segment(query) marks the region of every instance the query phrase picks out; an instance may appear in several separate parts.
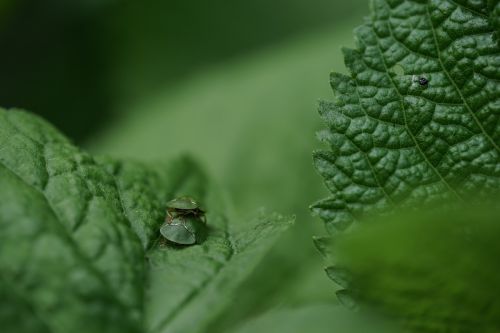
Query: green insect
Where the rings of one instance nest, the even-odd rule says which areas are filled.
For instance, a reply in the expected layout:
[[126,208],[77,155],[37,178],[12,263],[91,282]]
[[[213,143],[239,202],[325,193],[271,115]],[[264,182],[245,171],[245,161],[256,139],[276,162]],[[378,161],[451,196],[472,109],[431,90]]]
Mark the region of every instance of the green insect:
[[206,225],[205,212],[195,200],[189,197],[181,197],[172,200],[167,203],[167,214],[165,222],[161,227],[160,230],[161,235],[167,240],[176,244],[185,245],[191,245],[202,240],[206,230]]
[[190,215],[203,216],[204,212],[199,205],[194,199],[190,197],[185,196],[183,197],[176,198],[170,201],[166,204],[168,212],[175,213],[179,215]]

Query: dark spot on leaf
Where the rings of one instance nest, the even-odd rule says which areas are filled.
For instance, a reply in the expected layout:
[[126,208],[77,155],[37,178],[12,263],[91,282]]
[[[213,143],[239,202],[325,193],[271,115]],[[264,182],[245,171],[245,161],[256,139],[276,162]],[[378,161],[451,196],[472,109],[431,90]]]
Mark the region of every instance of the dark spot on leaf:
[[422,86],[427,86],[429,82],[429,80],[428,79],[424,77],[420,77],[418,80],[419,84]]

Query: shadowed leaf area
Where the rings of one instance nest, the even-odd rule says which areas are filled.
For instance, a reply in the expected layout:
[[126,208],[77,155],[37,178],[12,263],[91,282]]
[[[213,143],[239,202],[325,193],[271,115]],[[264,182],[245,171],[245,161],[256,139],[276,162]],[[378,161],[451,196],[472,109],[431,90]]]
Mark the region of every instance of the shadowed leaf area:
[[497,238],[500,233],[499,215],[500,211],[498,207],[485,206],[456,210],[452,212],[400,214],[388,219],[373,221],[335,239],[334,251],[338,254],[337,264],[349,271],[349,286],[352,296],[362,305],[366,304],[402,323],[413,332],[498,332],[500,328],[500,289],[498,285],[500,246]]

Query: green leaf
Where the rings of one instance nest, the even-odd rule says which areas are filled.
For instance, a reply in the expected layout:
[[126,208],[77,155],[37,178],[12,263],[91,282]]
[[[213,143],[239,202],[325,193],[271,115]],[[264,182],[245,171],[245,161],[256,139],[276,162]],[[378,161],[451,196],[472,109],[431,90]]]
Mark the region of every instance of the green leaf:
[[398,206],[410,206],[416,203],[448,198],[459,201],[471,192],[483,197],[500,188],[500,66],[500,49],[494,39],[495,29],[489,19],[489,10],[486,1],[467,1],[433,0],[429,1],[373,0],[371,18],[356,31],[357,49],[344,49],[345,62],[351,73],[349,77],[333,72],[330,81],[336,96],[332,102],[322,102],[319,111],[328,128],[319,133],[319,139],[328,145],[330,149],[314,152],[314,163],[331,193],[330,197],[313,205],[311,210],[322,218],[330,232],[344,229],[367,213],[378,213]]
[[494,37],[496,39],[498,43],[500,31],[500,1],[498,0],[489,0],[488,3],[489,3],[490,13],[490,21],[492,25],[496,30],[496,34],[495,32]]
[[[328,301],[335,297],[333,292],[324,292],[332,285],[321,269],[322,260],[310,242],[311,236],[322,231],[320,223],[309,223],[310,213],[306,204],[323,195],[325,191],[307,157],[316,138],[296,134],[317,131],[321,125],[320,118],[303,111],[312,108],[319,97],[327,98],[331,91],[325,83],[324,73],[334,68],[342,71],[343,61],[336,45],[352,43],[351,32],[354,23],[339,21],[332,27],[280,43],[258,53],[250,53],[242,58],[207,71],[200,71],[174,89],[166,86],[154,93],[152,97],[138,104],[127,104],[127,110],[101,138],[96,138],[88,148],[96,152],[143,159],[170,158],[187,151],[201,161],[215,181],[228,191],[228,199],[234,203],[236,213],[244,216],[258,207],[268,207],[286,214],[294,214],[301,223],[296,223],[268,253],[252,275],[250,280],[238,290],[238,305],[229,313],[225,311],[207,331],[212,332],[230,331],[241,322],[277,306],[293,306],[307,302]],[[283,161],[289,161],[284,168]]]
[[313,236],[313,240],[314,244],[320,253],[325,259],[329,259],[332,258],[333,254],[331,252],[332,245],[332,241],[331,237],[327,236]]
[[498,239],[500,230],[498,206],[494,208],[493,207],[468,208],[452,212],[406,214],[365,224],[351,233],[338,236],[335,248],[339,264],[348,269],[355,290],[351,290],[355,299],[362,304],[367,304],[401,322],[412,331],[433,333],[444,332],[498,332],[500,328],[500,289],[498,285],[500,246]]
[[[5,302],[0,303],[0,325],[5,331],[33,332],[202,332],[212,319],[228,307],[235,288],[242,283],[278,236],[290,225],[292,219],[274,215],[260,215],[237,228],[223,212],[224,207],[219,196],[196,165],[190,159],[182,159],[171,165],[161,163],[150,165],[91,157],[77,148],[43,120],[24,112],[0,110],[0,288],[0,295]],[[201,244],[183,248],[160,245],[158,229],[165,217],[164,205],[167,200],[183,194],[188,194],[198,198],[208,210],[207,219],[210,230],[207,239]]]
[[327,304],[313,304],[292,308],[283,308],[270,311],[260,316],[249,321],[233,332],[240,333],[268,332],[279,333],[301,333],[305,332],[324,333],[336,332],[349,333],[355,333],[364,332],[375,333],[379,332],[383,333],[400,332],[395,327],[388,325],[377,318],[365,313],[355,313],[337,305]]

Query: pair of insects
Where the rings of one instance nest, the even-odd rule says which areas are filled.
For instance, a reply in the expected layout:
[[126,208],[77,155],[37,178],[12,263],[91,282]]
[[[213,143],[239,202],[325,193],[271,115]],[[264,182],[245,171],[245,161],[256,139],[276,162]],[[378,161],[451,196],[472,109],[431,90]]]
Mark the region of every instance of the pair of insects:
[[173,243],[181,245],[190,245],[200,241],[206,229],[206,225],[205,212],[195,200],[189,197],[179,197],[167,202],[167,215],[164,223],[160,228],[161,235],[167,240]]

